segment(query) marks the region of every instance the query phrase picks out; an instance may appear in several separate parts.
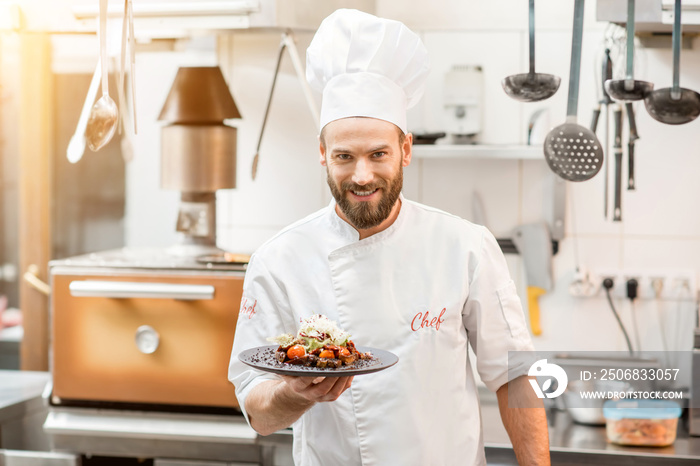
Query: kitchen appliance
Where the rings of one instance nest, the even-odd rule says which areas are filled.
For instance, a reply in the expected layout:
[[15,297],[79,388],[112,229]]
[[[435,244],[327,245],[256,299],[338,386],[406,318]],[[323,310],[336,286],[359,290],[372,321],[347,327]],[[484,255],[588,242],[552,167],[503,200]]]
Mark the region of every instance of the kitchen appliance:
[[108,407],[169,411],[234,412],[238,406],[233,387],[227,379],[227,371],[242,292],[245,264],[202,264],[193,259],[169,254],[164,249],[119,249],[50,262],[52,333],[51,369],[53,376],[52,404],[58,406]]
[[224,120],[241,117],[219,67],[184,67],[179,69],[158,119],[169,123],[161,129],[161,188],[181,191],[181,201],[176,224],[177,231],[183,233],[181,243],[170,248],[172,254],[190,256],[210,255],[222,252],[216,246],[216,191],[220,189],[232,189],[236,187],[236,155],[237,129],[224,124]]
[[482,127],[483,87],[483,78],[481,66],[463,65],[456,65],[446,73],[444,80],[443,103],[445,110],[443,117],[443,128],[451,137],[454,143],[474,143]]

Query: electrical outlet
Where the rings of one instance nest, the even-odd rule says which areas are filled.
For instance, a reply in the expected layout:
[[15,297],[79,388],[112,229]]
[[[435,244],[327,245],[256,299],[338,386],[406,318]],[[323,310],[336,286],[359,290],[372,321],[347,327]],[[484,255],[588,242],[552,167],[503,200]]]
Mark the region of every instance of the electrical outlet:
[[668,274],[666,280],[666,285],[662,293],[662,299],[676,300],[681,299],[694,299],[696,291],[696,282],[695,273],[689,269],[685,271],[676,271]]
[[600,284],[598,295],[606,296],[606,291],[602,284],[605,279],[609,278],[613,280],[613,287],[610,291],[611,297],[616,298],[625,297],[625,292],[624,277],[619,270],[611,269],[598,269],[592,273],[593,279]]
[[611,292],[611,296],[616,299],[627,299],[627,281],[633,278],[638,281],[637,299],[646,300],[660,299],[665,300],[673,300],[694,299],[696,291],[696,276],[694,271],[689,269],[596,269],[591,274],[591,281],[601,284],[597,296],[604,296],[605,291],[602,286],[604,278],[612,278],[615,284]]

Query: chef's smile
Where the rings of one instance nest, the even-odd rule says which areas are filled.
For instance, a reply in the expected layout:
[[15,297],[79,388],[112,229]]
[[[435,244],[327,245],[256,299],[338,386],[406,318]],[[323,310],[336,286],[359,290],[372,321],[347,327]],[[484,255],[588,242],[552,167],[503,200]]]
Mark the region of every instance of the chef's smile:
[[359,202],[369,202],[378,201],[382,196],[380,188],[376,187],[370,188],[366,188],[364,187],[360,189],[354,188],[345,188],[345,191],[352,200]]
[[403,183],[403,167],[410,163],[412,136],[403,134],[395,125],[386,121],[372,118],[355,117],[337,120],[328,124],[321,133],[321,164],[327,168],[327,182],[336,201],[338,214],[358,230],[367,230],[381,227],[389,218],[397,216],[399,207],[399,198]]
[[373,190],[366,190],[362,191],[358,190],[351,190],[350,192],[354,198],[360,201],[368,201],[372,200],[376,198],[375,194],[379,192],[378,188]]

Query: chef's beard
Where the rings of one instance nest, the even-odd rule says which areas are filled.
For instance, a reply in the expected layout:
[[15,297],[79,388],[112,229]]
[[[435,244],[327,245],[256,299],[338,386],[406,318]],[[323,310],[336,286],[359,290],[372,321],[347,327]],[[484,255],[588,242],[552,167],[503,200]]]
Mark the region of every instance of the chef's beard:
[[[363,230],[375,227],[388,218],[401,193],[403,181],[403,170],[400,166],[397,175],[391,180],[382,180],[366,185],[360,185],[350,182],[345,182],[338,186],[331,177],[327,169],[327,182],[339,208],[345,215],[348,221],[357,229]],[[351,201],[346,194],[350,191],[372,191],[376,189],[382,189],[381,197],[375,207],[375,202]]]

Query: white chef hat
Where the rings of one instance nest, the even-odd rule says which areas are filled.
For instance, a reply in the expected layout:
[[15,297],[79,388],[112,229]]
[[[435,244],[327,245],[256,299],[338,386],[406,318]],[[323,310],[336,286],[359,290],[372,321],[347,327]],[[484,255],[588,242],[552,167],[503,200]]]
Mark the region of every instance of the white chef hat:
[[323,20],[307,51],[306,77],[311,86],[323,93],[320,128],[337,119],[356,116],[372,117],[393,123],[406,133],[406,110],[414,106],[422,97],[429,68],[428,53],[419,37],[400,22],[381,18],[357,10],[339,9]]

